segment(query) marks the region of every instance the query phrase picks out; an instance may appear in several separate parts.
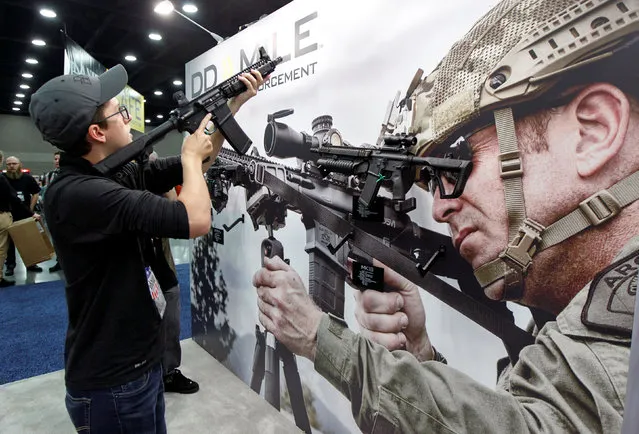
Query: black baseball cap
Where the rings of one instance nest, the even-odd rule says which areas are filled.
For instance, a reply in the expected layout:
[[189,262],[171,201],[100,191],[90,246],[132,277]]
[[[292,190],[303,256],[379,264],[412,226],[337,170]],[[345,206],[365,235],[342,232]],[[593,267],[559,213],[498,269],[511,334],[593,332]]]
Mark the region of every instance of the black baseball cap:
[[127,71],[119,64],[98,76],[76,75],[64,75],[51,79],[37,90],[31,97],[29,112],[31,117],[44,139],[63,151],[69,151],[86,134],[98,107],[117,95],[125,88],[128,80]]

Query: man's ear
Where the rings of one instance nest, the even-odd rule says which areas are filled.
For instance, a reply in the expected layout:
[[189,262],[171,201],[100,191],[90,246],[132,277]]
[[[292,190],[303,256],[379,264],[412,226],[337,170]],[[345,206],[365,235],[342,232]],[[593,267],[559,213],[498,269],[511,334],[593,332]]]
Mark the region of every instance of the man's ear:
[[92,142],[104,143],[106,141],[106,137],[103,129],[99,125],[95,124],[91,124],[88,129],[86,137],[87,141]]
[[624,144],[628,128],[631,108],[629,100],[619,88],[607,83],[597,83],[587,87],[576,96],[571,103],[579,130],[579,137],[576,149],[577,170],[580,176],[588,177],[598,172],[620,152]]

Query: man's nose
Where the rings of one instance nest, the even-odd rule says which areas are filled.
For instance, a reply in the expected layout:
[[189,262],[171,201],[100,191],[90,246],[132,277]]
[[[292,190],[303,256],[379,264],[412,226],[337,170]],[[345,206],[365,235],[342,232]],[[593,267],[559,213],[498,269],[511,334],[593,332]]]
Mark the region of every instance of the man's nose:
[[438,187],[434,195],[433,201],[432,212],[432,216],[434,220],[440,223],[448,223],[450,216],[461,209],[462,202],[461,202],[460,198],[452,199],[441,199],[439,189]]

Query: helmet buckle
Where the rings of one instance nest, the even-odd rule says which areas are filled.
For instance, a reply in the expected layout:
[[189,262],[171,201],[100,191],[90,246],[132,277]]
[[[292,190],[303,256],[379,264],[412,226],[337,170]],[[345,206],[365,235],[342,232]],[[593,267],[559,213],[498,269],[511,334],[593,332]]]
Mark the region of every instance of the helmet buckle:
[[522,163],[518,151],[514,151],[512,152],[507,152],[500,154],[500,175],[502,179],[507,179],[515,177],[522,176],[523,172]]
[[541,233],[545,228],[540,224],[530,219],[525,219],[519,229],[518,235],[512,240],[507,249],[500,254],[500,258],[519,269],[523,275],[526,273],[532,262],[532,258],[536,252],[537,245],[541,240]]
[[591,225],[596,226],[606,222],[618,214],[622,207],[618,200],[607,190],[601,190],[579,204],[579,207],[587,219],[590,221]]

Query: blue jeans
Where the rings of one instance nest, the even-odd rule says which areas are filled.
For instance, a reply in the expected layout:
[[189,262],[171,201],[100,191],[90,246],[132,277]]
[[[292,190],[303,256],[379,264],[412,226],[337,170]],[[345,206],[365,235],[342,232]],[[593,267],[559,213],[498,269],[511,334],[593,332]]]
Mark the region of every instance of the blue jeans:
[[128,383],[115,387],[85,391],[75,391],[67,388],[65,403],[72,422],[79,433],[138,433],[142,434],[153,433],[166,433],[163,377],[161,365],[159,364],[149,370],[140,377]]

